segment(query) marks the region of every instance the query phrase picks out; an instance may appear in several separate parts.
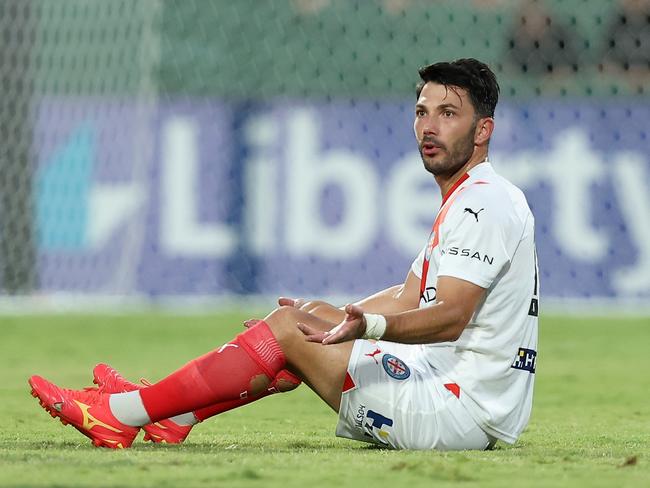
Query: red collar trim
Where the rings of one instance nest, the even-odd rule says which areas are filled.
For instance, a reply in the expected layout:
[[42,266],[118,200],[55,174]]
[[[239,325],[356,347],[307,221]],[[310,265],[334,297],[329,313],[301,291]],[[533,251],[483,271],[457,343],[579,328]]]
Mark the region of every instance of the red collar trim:
[[469,178],[469,174],[465,172],[459,179],[448,191],[443,197],[441,206],[443,206],[454,191],[464,182]]

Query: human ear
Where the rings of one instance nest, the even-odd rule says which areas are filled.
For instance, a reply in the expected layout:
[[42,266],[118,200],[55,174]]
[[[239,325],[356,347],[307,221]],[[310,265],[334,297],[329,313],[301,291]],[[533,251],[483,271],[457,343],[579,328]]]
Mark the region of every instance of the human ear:
[[494,129],[494,119],[491,117],[480,118],[476,126],[474,141],[475,145],[484,145],[488,143],[490,139]]

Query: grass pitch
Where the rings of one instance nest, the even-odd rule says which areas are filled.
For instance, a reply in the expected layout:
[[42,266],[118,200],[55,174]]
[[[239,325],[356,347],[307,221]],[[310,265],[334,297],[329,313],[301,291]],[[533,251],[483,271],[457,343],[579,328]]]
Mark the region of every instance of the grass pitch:
[[225,342],[240,330],[244,315],[232,314],[182,317],[162,314],[144,314],[129,316],[64,316],[0,317],[1,400],[0,405],[0,486],[121,487],[246,487],[383,486],[400,487],[437,486],[502,487],[650,486],[650,319],[577,319],[542,317],[534,409],[530,426],[515,446],[500,444],[490,452],[399,452],[383,450],[333,437],[336,416],[304,385],[291,394],[277,395],[212,419],[196,427],[183,446],[159,446],[137,440],[131,450],[115,451],[93,448],[86,437],[50,418],[30,395],[26,379],[35,372],[67,387],[89,386],[93,364],[105,360],[133,380],[143,376],[155,381],[194,357]]

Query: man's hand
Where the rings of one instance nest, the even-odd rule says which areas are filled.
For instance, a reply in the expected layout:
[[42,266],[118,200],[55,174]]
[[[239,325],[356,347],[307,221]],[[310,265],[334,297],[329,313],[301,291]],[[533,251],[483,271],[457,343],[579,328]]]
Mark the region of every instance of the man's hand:
[[320,331],[309,326],[303,323],[298,323],[298,327],[304,334],[307,341],[321,343],[324,345],[340,343],[361,338],[365,332],[366,328],[366,322],[363,313],[363,309],[357,305],[349,304],[345,306],[345,316],[342,322],[335,327],[328,331]]

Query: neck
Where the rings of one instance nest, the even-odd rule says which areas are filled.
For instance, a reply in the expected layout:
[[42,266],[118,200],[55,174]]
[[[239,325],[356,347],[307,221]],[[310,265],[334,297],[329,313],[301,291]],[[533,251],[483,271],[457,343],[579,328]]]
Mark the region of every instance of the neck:
[[467,162],[452,174],[448,174],[435,176],[436,181],[440,188],[442,197],[444,197],[457,181],[466,173],[479,164],[487,160],[487,149],[482,149],[484,150],[475,151]]

